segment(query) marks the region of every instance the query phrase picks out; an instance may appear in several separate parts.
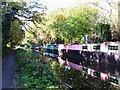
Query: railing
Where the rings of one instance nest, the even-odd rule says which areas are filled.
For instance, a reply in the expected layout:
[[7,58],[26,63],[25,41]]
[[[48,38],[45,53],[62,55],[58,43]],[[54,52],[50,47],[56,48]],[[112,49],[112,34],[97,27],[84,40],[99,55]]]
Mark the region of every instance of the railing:
[[[63,64],[71,67],[75,69],[83,72],[88,74],[89,75],[93,77],[96,77],[102,80],[110,82],[110,83],[115,85],[120,86],[120,56],[118,50],[120,48],[117,42],[106,42],[108,43],[94,44],[82,44],[78,45],[74,44],[75,45],[66,45],[62,44],[54,45],[45,45],[44,47],[45,51],[44,55],[51,56],[49,57],[56,58],[60,64]],[[113,74],[113,71],[109,71],[110,67],[116,69]],[[116,71],[117,69],[117,73]]]

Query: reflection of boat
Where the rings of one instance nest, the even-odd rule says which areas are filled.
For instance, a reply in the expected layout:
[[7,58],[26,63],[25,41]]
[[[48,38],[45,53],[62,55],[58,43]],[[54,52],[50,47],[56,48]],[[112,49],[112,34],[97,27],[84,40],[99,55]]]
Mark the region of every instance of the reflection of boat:
[[120,66],[120,58],[118,58],[116,59],[114,54],[110,54],[110,55],[106,53],[102,52],[104,53],[98,52],[96,52],[82,51],[80,54],[79,51],[75,50],[68,50],[68,52],[64,52],[66,51],[64,49],[63,56],[62,54],[61,58],[67,58],[71,60],[69,61],[73,61],[71,62],[78,64],[81,62],[83,63],[84,62],[88,62],[86,61],[97,63],[108,64],[118,66]]
[[59,57],[58,56],[58,60],[60,64],[63,64],[71,67],[79,71],[83,71],[81,72],[88,74],[90,76],[98,78],[104,81],[106,81],[110,82],[110,83],[118,86],[119,85],[120,87],[120,67],[116,67],[109,65],[101,64],[97,64],[93,63],[89,65],[89,64],[84,63],[84,65],[79,65],[74,63],[67,60],[64,60]]
[[[44,48],[46,52],[51,53],[47,56],[53,57],[57,59],[59,63],[67,65],[75,69],[81,71],[85,71],[83,72],[88,73],[92,76],[98,77],[103,79],[101,80],[106,80],[108,79],[109,81],[120,85],[120,80],[117,79],[120,79],[120,56],[118,54],[118,43],[111,42],[111,43],[93,44],[83,44],[77,45],[79,44],[66,45],[62,44],[54,45],[46,45]],[[93,74],[94,72],[94,76]],[[54,54],[56,55],[53,55]]]

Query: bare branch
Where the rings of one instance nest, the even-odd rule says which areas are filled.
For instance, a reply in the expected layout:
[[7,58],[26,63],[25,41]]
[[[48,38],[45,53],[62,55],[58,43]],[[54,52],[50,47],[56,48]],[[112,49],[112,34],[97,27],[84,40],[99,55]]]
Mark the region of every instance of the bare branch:
[[91,3],[94,5],[105,11],[107,11],[109,14],[109,11],[104,9],[104,8],[100,6],[95,3]]
[[108,13],[110,13],[109,17],[111,17],[112,11],[112,6],[110,2],[108,1],[110,0],[106,0],[107,4],[108,3],[110,7],[110,12]]
[[31,19],[32,17],[33,16],[28,16],[17,14],[15,14],[21,17],[23,17],[27,19]]

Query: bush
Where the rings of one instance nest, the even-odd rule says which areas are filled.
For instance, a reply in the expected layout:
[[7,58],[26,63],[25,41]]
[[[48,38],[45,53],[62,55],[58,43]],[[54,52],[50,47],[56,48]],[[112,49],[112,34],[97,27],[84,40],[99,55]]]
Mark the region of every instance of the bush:
[[76,88],[88,90],[107,90],[111,89],[112,90],[116,90],[116,88],[108,83],[100,80],[99,78],[95,78],[88,75],[82,72],[76,70],[72,68],[68,68],[67,70],[66,66],[62,65],[58,64],[60,63],[54,62],[53,62],[51,66],[52,66],[52,69],[55,73],[56,78],[59,80],[61,80],[61,82],[65,82],[74,88]]
[[18,70],[16,78],[17,86],[19,88],[58,88],[58,85],[55,83],[59,81],[56,80],[56,76],[55,78],[53,71],[52,73],[50,62],[49,61],[45,63],[41,62],[40,57],[42,57],[39,53],[35,53],[29,50],[28,51],[21,49],[17,49],[17,64]]

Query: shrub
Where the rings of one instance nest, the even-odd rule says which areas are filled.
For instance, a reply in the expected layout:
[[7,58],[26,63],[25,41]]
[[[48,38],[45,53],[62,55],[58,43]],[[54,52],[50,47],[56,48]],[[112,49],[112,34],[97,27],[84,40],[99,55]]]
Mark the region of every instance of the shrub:
[[45,63],[39,61],[41,61],[40,58],[42,57],[39,53],[35,53],[29,50],[27,51],[28,50],[17,49],[17,66],[19,70],[18,70],[16,78],[17,86],[19,88],[50,88],[55,87],[53,88],[58,88],[58,85],[55,83],[60,81],[57,81],[55,76],[51,69],[50,61],[49,61]]
[[114,90],[113,88],[109,83],[102,81],[98,78],[91,77],[88,75],[82,72],[76,70],[72,68],[66,69],[66,66],[62,65],[60,65],[60,64],[56,62],[52,62],[52,69],[55,73],[56,78],[62,82],[65,82],[74,88],[79,88],[87,90],[106,90],[110,89]]

